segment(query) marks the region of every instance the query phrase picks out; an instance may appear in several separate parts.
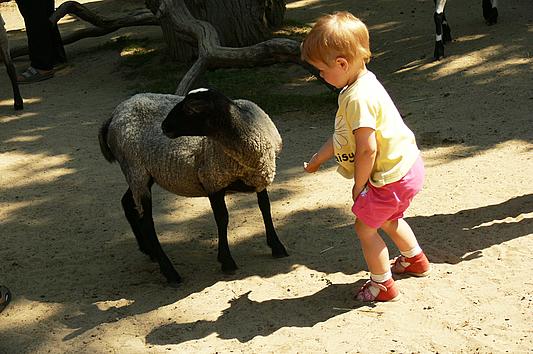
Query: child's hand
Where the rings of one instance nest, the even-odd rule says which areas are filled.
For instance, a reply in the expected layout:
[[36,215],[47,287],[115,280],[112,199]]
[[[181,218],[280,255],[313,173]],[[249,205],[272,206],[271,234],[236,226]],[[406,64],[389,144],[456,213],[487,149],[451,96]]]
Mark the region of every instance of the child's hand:
[[310,160],[309,162],[304,162],[304,164],[303,166],[305,171],[309,173],[313,173],[317,171],[319,169],[320,165],[319,163],[316,163],[316,153]]
[[355,202],[358,197],[363,193],[366,193],[366,186],[362,188],[358,188],[354,185],[352,189],[352,198],[354,202]]

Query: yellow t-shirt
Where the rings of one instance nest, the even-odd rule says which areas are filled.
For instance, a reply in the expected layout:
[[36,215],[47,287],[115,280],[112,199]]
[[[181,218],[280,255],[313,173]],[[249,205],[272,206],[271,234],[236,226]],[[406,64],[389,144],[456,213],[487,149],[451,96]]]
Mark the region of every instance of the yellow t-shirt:
[[377,187],[396,182],[406,175],[417,159],[420,153],[413,133],[405,124],[391,98],[372,72],[368,71],[355,82],[343,89],[339,95],[333,139],[335,158],[339,165],[337,171],[346,178],[354,178],[354,171],[355,151],[356,147],[354,132],[357,128],[366,127],[375,129],[377,144],[377,152],[376,159],[369,182]]

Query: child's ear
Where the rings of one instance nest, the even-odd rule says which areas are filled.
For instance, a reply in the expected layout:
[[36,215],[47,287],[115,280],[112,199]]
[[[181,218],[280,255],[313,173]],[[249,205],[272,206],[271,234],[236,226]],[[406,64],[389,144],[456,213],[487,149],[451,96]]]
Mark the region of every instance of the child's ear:
[[348,61],[343,57],[337,57],[336,59],[336,63],[341,66],[344,70],[348,70],[347,69],[349,65]]

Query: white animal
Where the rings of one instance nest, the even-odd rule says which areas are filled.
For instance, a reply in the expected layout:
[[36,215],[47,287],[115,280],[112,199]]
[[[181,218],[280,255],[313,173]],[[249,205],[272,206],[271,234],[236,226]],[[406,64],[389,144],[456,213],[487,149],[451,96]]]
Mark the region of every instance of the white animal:
[[[434,0],[435,4],[435,8],[434,19],[436,27],[436,39],[434,55],[434,60],[441,60],[444,56],[444,44],[451,41],[451,31],[445,15],[444,10],[447,0]],[[488,25],[492,25],[497,23],[498,14],[497,5],[497,0],[482,0],[483,15]]]

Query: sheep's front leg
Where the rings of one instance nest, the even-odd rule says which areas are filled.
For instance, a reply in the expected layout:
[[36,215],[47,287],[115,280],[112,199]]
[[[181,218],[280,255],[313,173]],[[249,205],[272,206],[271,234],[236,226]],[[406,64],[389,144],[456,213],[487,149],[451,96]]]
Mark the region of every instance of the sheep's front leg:
[[225,201],[225,191],[223,190],[208,195],[214,215],[218,231],[218,260],[221,264],[222,271],[229,274],[233,274],[237,268],[237,266],[230,253],[227,235],[227,229],[229,217]]
[[262,191],[257,193],[258,204],[262,214],[264,222],[266,232],[267,242],[268,246],[272,249],[272,256],[278,258],[285,257],[289,256],[284,246],[279,239],[276,232],[272,221],[270,203],[268,193],[266,189]]

